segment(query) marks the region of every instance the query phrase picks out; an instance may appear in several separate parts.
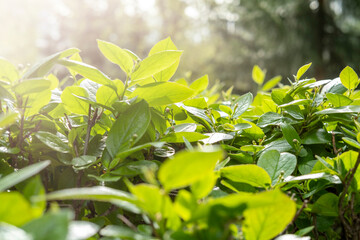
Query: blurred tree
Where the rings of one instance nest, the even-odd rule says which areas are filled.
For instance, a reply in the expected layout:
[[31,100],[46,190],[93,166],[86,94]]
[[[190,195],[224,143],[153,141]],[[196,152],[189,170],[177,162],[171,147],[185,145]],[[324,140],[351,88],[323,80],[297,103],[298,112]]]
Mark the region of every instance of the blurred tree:
[[334,77],[346,65],[350,65],[358,70],[360,55],[355,53],[360,52],[360,19],[358,18],[360,10],[360,2],[356,0],[295,0],[291,1],[283,0],[201,0],[207,7],[207,14],[212,36],[219,38],[219,50],[213,60],[213,65],[217,70],[220,79],[228,79],[241,89],[248,89],[248,85],[242,83],[250,83],[251,69],[254,64],[258,64],[262,67],[267,69],[270,76],[280,74],[287,77],[289,73],[295,73],[298,67],[308,62],[313,61],[313,73],[318,79]]
[[349,65],[359,72],[360,54],[360,0],[222,0],[52,0],[12,1],[0,0],[0,20],[2,24],[0,31],[0,55],[8,58],[15,63],[34,62],[39,58],[70,47],[77,47],[82,50],[81,55],[85,61],[100,68],[112,77],[123,77],[120,70],[106,60],[97,49],[96,38],[109,41],[138,53],[143,59],[152,45],[158,41],[170,36],[179,48],[185,50],[176,77],[189,76],[188,71],[192,73],[191,80],[208,73],[211,80],[219,79],[229,86],[234,85],[240,92],[249,91],[255,87],[250,79],[252,66],[257,64],[266,69],[268,78],[279,74],[287,78],[302,65],[311,61],[315,64],[308,76],[314,75],[318,78],[334,78],[345,65]]

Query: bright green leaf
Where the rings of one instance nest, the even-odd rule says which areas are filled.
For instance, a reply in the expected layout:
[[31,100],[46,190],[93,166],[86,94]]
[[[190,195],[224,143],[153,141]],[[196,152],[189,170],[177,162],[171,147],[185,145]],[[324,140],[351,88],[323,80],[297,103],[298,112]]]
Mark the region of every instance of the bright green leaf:
[[327,93],[326,96],[329,102],[335,106],[336,107],[340,107],[350,105],[353,101],[347,97],[341,94]]
[[128,75],[130,75],[133,69],[133,65],[134,65],[133,61],[130,55],[125,51],[116,45],[112,43],[100,40],[97,40],[98,44],[98,46],[103,55],[112,62],[116,64]]
[[359,82],[359,79],[356,73],[351,67],[347,66],[341,71],[340,76],[341,83],[349,90],[351,91],[355,89]]
[[183,85],[178,84],[173,82],[160,82],[156,83],[152,83],[137,87],[131,95],[131,97],[137,96],[147,101],[150,106],[157,106],[166,105],[174,103],[180,102],[193,96],[194,92],[193,90]]
[[[161,166],[159,170],[158,177],[160,181],[163,185],[166,190],[169,190],[178,188],[185,187],[202,179],[213,172],[216,164],[218,161],[222,160],[223,156],[223,152],[216,148],[206,148],[202,150],[181,151],[183,152],[178,153],[171,159],[166,160]],[[182,171],[178,171],[179,168]],[[173,172],[176,171],[176,174]]]
[[261,86],[262,85],[265,78],[265,76],[266,72],[262,70],[261,69],[258,65],[256,65],[253,67],[252,74],[252,78],[257,84]]
[[297,80],[301,80],[300,79],[307,70],[309,69],[312,64],[311,62],[309,63],[305,65],[304,65],[298,69],[296,77]]
[[231,180],[231,181],[238,182],[246,183],[256,187],[259,187],[266,188],[270,186],[272,181],[268,173],[262,168],[256,165],[250,164],[246,164],[242,165],[236,165],[225,167],[220,170],[221,176]]
[[166,50],[168,51],[164,51],[156,53],[146,58],[141,62],[140,61],[140,65],[137,70],[133,72],[131,76],[131,80],[133,81],[137,81],[151,77],[155,74],[169,67],[175,63],[177,61],[178,61],[182,53],[182,51],[170,50]]

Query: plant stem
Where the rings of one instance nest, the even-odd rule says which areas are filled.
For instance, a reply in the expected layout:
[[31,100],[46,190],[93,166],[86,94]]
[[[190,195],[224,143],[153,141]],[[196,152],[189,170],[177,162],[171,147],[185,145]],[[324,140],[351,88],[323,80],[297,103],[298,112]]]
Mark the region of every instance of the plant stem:
[[353,168],[349,170],[344,179],[344,183],[345,185],[343,190],[339,198],[339,215],[341,222],[345,228],[346,236],[348,239],[352,239],[356,233],[352,228],[350,224],[345,217],[345,214],[346,210],[344,206],[344,200],[356,172],[360,163],[360,154],[359,154],[356,162]]

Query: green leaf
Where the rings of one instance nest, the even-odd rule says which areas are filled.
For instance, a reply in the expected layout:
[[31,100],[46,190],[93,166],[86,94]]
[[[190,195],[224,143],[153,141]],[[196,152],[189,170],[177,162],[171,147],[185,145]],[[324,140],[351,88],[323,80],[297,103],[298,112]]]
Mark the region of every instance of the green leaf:
[[110,107],[118,98],[117,94],[116,93],[113,89],[106,86],[100,86],[97,91],[96,94],[96,102],[103,105]]
[[177,48],[173,42],[170,37],[167,38],[162,40],[155,44],[151,49],[149,53],[149,56],[153,55],[160,52],[168,50],[177,50]]
[[266,72],[262,70],[261,69],[258,65],[255,65],[253,68],[252,73],[252,77],[253,81],[257,83],[257,84],[261,86],[262,85],[265,78],[265,74]]
[[[180,57],[179,59],[172,64],[172,65],[165,69],[153,75],[157,82],[158,81],[163,82],[168,81],[175,73],[178,67],[180,62]],[[176,46],[175,45],[172,41],[170,37],[169,37],[165,39],[158,42],[158,43],[153,46],[149,53],[149,57],[157,53],[168,50],[177,50]]]
[[331,134],[330,134],[325,130],[321,128],[320,128],[305,134],[304,134],[303,138],[301,142],[306,145],[321,144],[325,144],[330,143],[332,139]]
[[92,200],[96,201],[109,202],[117,206],[125,209],[134,213],[139,213],[139,209],[133,204],[134,200],[133,196],[127,192],[119,190],[101,186],[94,186],[96,187],[80,188],[70,188],[53,192],[47,194],[46,199],[50,201],[53,200]]
[[13,101],[14,99],[14,98],[10,92],[5,88],[1,85],[0,86],[0,100],[8,99]]
[[281,76],[277,76],[275,77],[274,77],[265,83],[262,88],[262,91],[267,91],[273,88],[274,87],[281,81],[282,77]]
[[32,66],[29,70],[26,71],[22,78],[25,79],[36,77],[42,77],[48,73],[53,66],[57,63],[58,59],[64,58],[74,54],[80,52],[80,50],[75,48],[71,48],[57,53],[45,58],[36,64]]
[[296,167],[297,162],[296,157],[295,155],[288,153],[281,153],[281,154],[276,150],[268,150],[270,151],[265,151],[260,157],[257,164],[259,166],[266,170],[268,174],[269,174],[272,181],[272,185],[275,185],[279,179],[279,175],[283,174],[284,179],[292,174]]
[[[345,152],[340,155],[339,158],[343,164],[344,168],[344,169],[346,172],[346,173],[355,166],[359,153],[354,151],[350,151],[352,150]],[[358,168],[355,173],[354,178],[356,182],[357,190],[359,190],[360,188],[360,171]]]
[[280,105],[278,106],[282,108],[290,106],[299,105],[309,105],[312,101],[308,99],[296,99],[298,100],[294,100],[290,102]]
[[164,194],[163,190],[158,187],[154,185],[144,184],[139,184],[135,186],[129,186],[129,189],[132,194],[136,196],[136,203],[138,207],[148,214],[150,218],[154,221],[159,222],[163,220],[167,219],[166,224],[167,227],[174,230],[180,227],[181,222],[174,209],[172,201],[168,195]]
[[271,179],[268,173],[262,168],[256,165],[250,164],[246,164],[242,165],[235,165],[227,167],[225,167],[220,170],[221,176],[231,180],[231,181],[238,182],[246,183],[256,187],[268,188],[271,184]]
[[35,134],[35,135],[39,140],[47,146],[56,151],[64,153],[69,153],[70,149],[68,145],[62,139],[55,135],[49,132],[40,131]]
[[355,89],[357,86],[359,82],[359,79],[356,73],[351,67],[347,66],[341,71],[340,76],[341,83],[349,90],[351,91]]
[[168,51],[164,51],[156,53],[146,58],[141,62],[140,61],[140,65],[137,70],[133,72],[131,76],[131,80],[133,81],[137,81],[151,77],[155,74],[169,67],[179,60],[182,53],[182,51],[170,50],[166,50]]
[[250,106],[253,100],[253,96],[250,92],[241,96],[236,100],[234,104],[235,104],[232,108],[234,113],[233,116],[235,119],[242,115]]
[[170,143],[183,143],[185,138],[190,142],[194,142],[205,139],[209,138],[210,137],[197,132],[174,132],[176,133],[171,133],[162,138],[161,140]]
[[48,89],[49,89],[50,91],[51,81],[44,79],[27,79],[17,84],[13,87],[14,92],[20,95],[25,95],[33,93],[38,93]]
[[111,171],[111,174],[115,175],[131,177],[145,173],[144,172],[144,170],[149,169],[156,171],[158,169],[158,165],[155,162],[147,160],[141,160],[139,161],[135,161],[127,163],[123,165],[118,168]]
[[85,102],[76,96],[85,97],[89,97],[89,94],[84,88],[76,86],[70,86],[65,88],[61,95],[61,99],[65,106],[67,110],[73,113],[83,115],[88,115],[89,107],[89,103]]
[[353,101],[347,97],[341,94],[327,93],[326,96],[329,102],[335,106],[336,107],[340,107],[350,105]]
[[232,135],[223,133],[205,133],[204,135],[209,137],[201,140],[199,141],[201,141],[205,144],[213,144],[222,141],[229,140],[235,138]]
[[210,174],[199,180],[195,182],[191,185],[191,191],[196,199],[200,199],[205,197],[213,190],[214,186],[216,183],[216,181],[218,178],[216,174]]
[[89,166],[95,163],[97,159],[95,156],[84,155],[72,159],[72,162],[71,162],[74,167],[78,167]]
[[[160,181],[164,187],[167,191],[178,188],[185,187],[194,183],[210,174],[214,171],[215,166],[218,161],[222,160],[223,156],[223,152],[217,148],[204,148],[203,150],[193,149],[195,150],[183,151],[178,153],[171,159],[166,160],[161,166],[159,170],[158,177]],[[179,168],[182,171],[178,171]],[[176,171],[176,174],[173,172]]]
[[40,240],[50,240],[48,239],[57,240],[62,240],[66,239],[68,232],[69,219],[71,215],[69,211],[60,211],[58,212],[53,212],[47,213],[43,216],[30,222],[22,227],[23,229],[33,237],[33,239]]
[[2,178],[0,178],[0,192],[4,191],[4,190],[8,189],[17,184],[38,173],[45,168],[50,164],[50,161],[44,161],[42,162],[36,163],[21,169],[6,176]]
[[192,82],[189,87],[195,91],[197,95],[199,93],[200,93],[205,90],[208,86],[209,82],[208,75],[205,75],[201,77]]
[[147,101],[150,106],[160,106],[180,102],[193,96],[194,92],[193,90],[183,85],[177,83],[171,82],[158,82],[156,83],[152,83],[137,87],[131,95],[131,97],[137,96]]
[[300,79],[307,70],[309,69],[312,64],[311,62],[309,63],[305,65],[304,65],[298,69],[296,77],[297,80],[301,80]]
[[0,194],[1,203],[0,206],[0,222],[3,222],[17,226],[21,226],[26,223],[37,217],[41,216],[42,212],[40,209],[40,211],[36,208],[32,208],[29,202],[18,192],[5,192]]
[[136,143],[143,136],[147,129],[150,122],[150,112],[148,104],[144,101],[139,101],[141,102],[135,104],[130,107],[127,111],[120,115],[111,128],[109,132],[108,136],[106,140],[106,146],[110,156],[115,157],[117,153],[128,149]]
[[130,55],[125,51],[116,45],[112,43],[100,40],[97,40],[98,46],[98,47],[102,53],[107,59],[116,64],[128,75],[130,75],[133,69],[133,65],[134,65],[133,61]]
[[344,137],[342,138],[344,142],[351,146],[355,148],[360,149],[360,143],[353,139],[346,137]]
[[0,57],[0,81],[4,81],[10,83],[11,83],[19,79],[19,75],[17,70],[15,66],[4,58]]
[[331,114],[335,114],[352,113],[356,113],[360,112],[360,106],[356,105],[347,105],[349,106],[345,106],[336,108],[330,108],[315,112],[314,114],[318,115]]
[[[301,144],[301,140],[300,137],[294,127],[292,127],[292,125],[286,123],[282,123],[281,125],[280,123],[281,130],[284,136],[284,137],[289,144],[296,150],[299,148],[298,144]],[[297,144],[293,141],[297,141],[298,142]]]
[[295,202],[291,200],[288,196],[284,194],[279,191],[267,191],[250,197],[247,204],[247,208],[244,212],[244,217],[245,219],[242,227],[244,235],[247,240],[268,240],[273,238],[282,232],[286,227],[293,219],[296,213],[296,206]]
[[86,78],[94,82],[111,87],[111,88],[116,89],[116,88],[110,78],[93,66],[81,62],[70,60],[64,60],[64,59],[59,61],[59,63],[76,72]]
[[281,115],[277,113],[273,112],[267,112],[262,115],[261,115],[259,119],[258,118],[257,126],[263,128],[272,125],[280,125],[283,121],[284,117]]
[[4,128],[14,123],[16,120],[18,116],[18,113],[14,112],[9,112],[5,114],[0,114],[0,129],[3,128]]
[[312,207],[312,212],[316,213],[320,215],[327,216],[334,216],[334,217],[338,216],[338,205],[339,197],[336,195],[332,193],[328,193],[321,195],[319,199],[316,201]]

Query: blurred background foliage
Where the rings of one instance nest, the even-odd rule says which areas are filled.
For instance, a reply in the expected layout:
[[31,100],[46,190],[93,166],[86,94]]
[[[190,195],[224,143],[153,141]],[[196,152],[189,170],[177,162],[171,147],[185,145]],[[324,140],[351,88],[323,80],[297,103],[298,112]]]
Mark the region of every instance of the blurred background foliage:
[[106,61],[96,46],[96,39],[106,40],[137,53],[144,58],[152,45],[160,40],[170,36],[179,49],[185,50],[176,78],[184,77],[193,80],[202,75],[208,73],[212,82],[218,79],[228,87],[234,85],[237,92],[256,90],[251,80],[252,65],[258,64],[262,68],[267,70],[267,80],[276,75],[282,75],[285,80],[303,64],[313,62],[312,72],[308,75],[323,79],[336,77],[344,66],[349,65],[359,72],[360,60],[360,0],[173,0],[7,0],[0,0],[0,55],[15,63],[33,63],[45,56],[70,47],[76,47],[82,50],[81,56],[85,62],[96,66],[112,77],[121,76],[120,70]]

